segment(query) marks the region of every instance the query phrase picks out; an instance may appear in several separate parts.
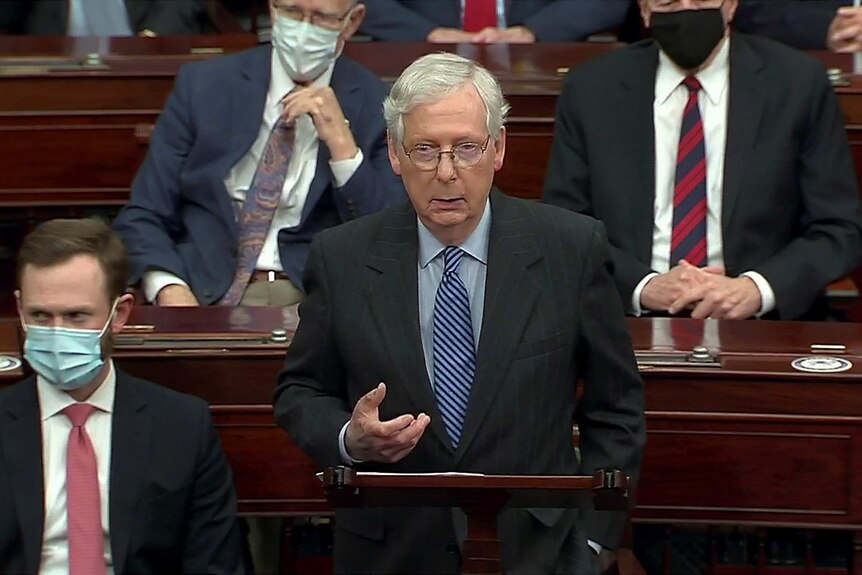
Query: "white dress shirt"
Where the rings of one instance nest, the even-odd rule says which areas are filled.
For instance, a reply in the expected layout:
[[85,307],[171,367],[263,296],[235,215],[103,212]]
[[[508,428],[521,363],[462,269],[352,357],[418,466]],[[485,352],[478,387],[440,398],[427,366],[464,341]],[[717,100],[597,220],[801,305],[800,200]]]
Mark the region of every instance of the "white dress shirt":
[[[673,195],[675,184],[677,158],[683,111],[688,100],[689,90],[681,83],[687,75],[660,50],[655,85],[654,115],[655,137],[655,197],[654,202],[651,268],[660,273],[667,273],[677,262],[670,262],[671,238],[673,223]],[[703,86],[697,97],[703,125],[706,160],[707,208],[707,265],[724,267],[722,225],[722,210],[729,93],[729,63],[730,39],[726,38],[712,62],[695,76]],[[758,316],[774,308],[774,293],[766,279],[757,272],[748,271],[743,274],[754,281],[760,292],[762,303]],[[658,274],[652,273],[644,277],[635,288],[632,298],[633,311],[637,314],[641,313],[640,297],[646,283]]]
[[[280,200],[256,265],[257,270],[282,271],[278,245],[278,232],[283,228],[292,228],[299,225],[310,187],[316,173],[319,144],[318,134],[310,116],[304,115],[297,118],[295,128],[295,140]],[[273,52],[271,60],[271,77],[258,136],[247,152],[228,173],[224,180],[226,190],[233,203],[235,216],[240,215],[249,188],[271,132],[282,111],[281,100],[297,87],[288,75],[277,53]],[[154,301],[159,291],[169,285],[176,284],[188,286],[187,282],[168,272],[151,269],[143,275],[142,287],[147,301]],[[363,162],[363,153],[357,147],[357,154],[351,159],[329,162],[335,186],[341,187],[347,183]],[[329,86],[334,64],[326,69],[323,74],[311,83],[312,87]]]
[[[41,418],[44,495],[44,527],[41,554],[40,575],[69,575],[69,553],[67,523],[66,463],[68,438],[72,427],[70,420],[61,411],[76,402],[69,394],[54,387],[37,375],[37,390]],[[109,371],[103,384],[85,402],[96,407],[84,425],[93,445],[97,460],[102,525],[105,545],[105,558],[108,575],[113,575],[109,522],[109,478],[111,455],[112,421],[116,384],[116,375],[113,364],[109,362]]]

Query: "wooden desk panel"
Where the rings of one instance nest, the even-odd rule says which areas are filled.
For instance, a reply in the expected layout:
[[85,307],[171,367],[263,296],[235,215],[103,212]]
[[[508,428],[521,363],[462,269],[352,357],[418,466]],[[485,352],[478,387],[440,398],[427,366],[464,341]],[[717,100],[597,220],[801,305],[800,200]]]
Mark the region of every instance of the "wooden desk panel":
[[[720,360],[715,368],[686,364],[670,367],[640,366],[646,385],[648,439],[635,516],[641,522],[689,522],[862,528],[862,326],[853,324],[754,322],[711,322],[705,344]],[[205,398],[211,403],[215,420],[234,471],[242,511],[293,514],[328,512],[313,464],[275,424],[269,404],[287,344],[269,341],[273,328],[284,328],[289,334],[296,324],[296,315],[279,308],[151,308],[136,308],[131,324],[138,327],[124,340],[117,343],[116,361],[126,371]],[[631,319],[628,325],[638,354],[661,352],[684,357],[692,341],[675,344],[668,339],[672,320]],[[845,344],[842,356],[854,362],[850,370],[835,374],[798,373],[789,366],[792,358],[811,354],[811,344]],[[0,322],[0,348],[15,349],[14,322]],[[14,378],[0,376],[0,385]]]

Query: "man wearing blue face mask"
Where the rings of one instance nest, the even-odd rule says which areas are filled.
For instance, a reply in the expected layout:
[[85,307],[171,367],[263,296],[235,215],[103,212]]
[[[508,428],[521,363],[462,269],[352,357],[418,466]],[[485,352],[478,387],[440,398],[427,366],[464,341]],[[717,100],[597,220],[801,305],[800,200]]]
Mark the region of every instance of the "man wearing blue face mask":
[[312,236],[317,232],[405,200],[403,186],[389,169],[381,107],[388,88],[381,80],[356,63],[339,56],[345,41],[356,32],[366,8],[354,0],[271,0],[272,45],[183,67],[154,131],[147,156],[132,185],[131,200],[114,222],[130,251],[133,283],[140,282],[147,300],[160,305],[291,305],[303,299],[301,275]]
[[132,308],[132,296],[125,292],[128,267],[125,249],[117,235],[103,221],[91,219],[46,221],[25,239],[18,258],[17,308],[25,334],[24,357],[37,374],[0,393],[0,573],[95,575],[130,573],[245,573],[236,518],[236,500],[230,471],[204,401],[123,374],[111,362],[111,335],[123,329]]
[[862,257],[862,222],[857,185],[841,113],[821,63],[769,39],[728,32],[739,0],[640,0],[641,15],[652,39],[597,58],[571,71],[558,102],[554,139],[542,200],[597,217],[605,223],[614,259],[616,284],[630,313],[689,313],[696,318],[738,319],[763,316],[784,319],[817,319],[825,316],[824,287],[855,269]]

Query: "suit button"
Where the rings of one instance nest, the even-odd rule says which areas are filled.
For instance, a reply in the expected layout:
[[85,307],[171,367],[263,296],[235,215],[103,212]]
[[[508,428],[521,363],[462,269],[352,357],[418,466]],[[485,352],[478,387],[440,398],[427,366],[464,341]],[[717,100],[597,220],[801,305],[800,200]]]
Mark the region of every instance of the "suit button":
[[209,289],[205,289],[203,292],[204,297],[211,297],[212,295],[212,291]]
[[450,543],[446,545],[446,552],[452,554],[456,554],[460,551],[456,543]]

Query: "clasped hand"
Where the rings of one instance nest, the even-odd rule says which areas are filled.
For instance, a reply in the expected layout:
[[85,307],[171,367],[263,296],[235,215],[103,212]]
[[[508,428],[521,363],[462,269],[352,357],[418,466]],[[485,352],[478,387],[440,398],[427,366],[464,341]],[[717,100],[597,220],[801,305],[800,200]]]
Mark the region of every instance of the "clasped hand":
[[415,447],[430,422],[430,417],[422,412],[416,417],[407,413],[387,421],[379,421],[379,407],[386,396],[386,384],[380,383],[377,387],[360,398],[353,411],[345,433],[345,446],[349,455],[355,460],[394,463],[406,457]]
[[760,292],[753,280],[745,276],[734,278],[724,275],[724,267],[710,266],[699,268],[682,259],[678,265],[665,274],[660,274],[648,281],[641,293],[641,305],[649,310],[666,311],[671,314],[677,314],[684,310],[691,310],[691,317],[697,319],[711,318],[716,319],[744,319],[752,316],[760,310],[762,304]]

